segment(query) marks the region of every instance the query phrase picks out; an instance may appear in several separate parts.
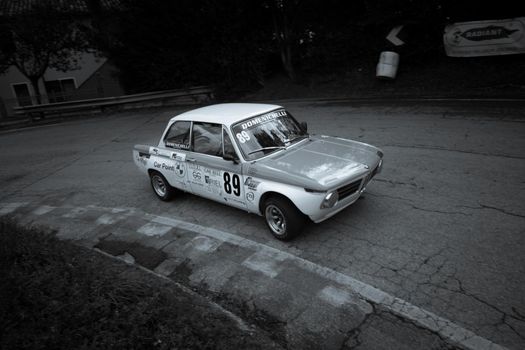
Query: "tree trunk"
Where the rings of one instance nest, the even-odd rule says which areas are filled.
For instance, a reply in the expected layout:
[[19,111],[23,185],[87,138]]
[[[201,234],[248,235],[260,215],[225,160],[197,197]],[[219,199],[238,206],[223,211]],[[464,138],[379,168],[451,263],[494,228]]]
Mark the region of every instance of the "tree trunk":
[[286,73],[291,80],[295,82],[296,80],[296,76],[293,61],[293,37],[287,16],[286,9],[281,7],[276,9],[273,15],[274,29],[277,36],[277,40],[279,44],[280,54],[283,67]]
[[33,77],[29,77],[31,84],[35,93],[37,104],[41,104],[41,98],[40,89],[38,83],[40,77],[36,77],[32,76]]
[[286,72],[290,79],[294,82],[296,81],[296,76],[294,67],[293,62],[293,58],[291,45],[289,42],[289,40],[285,40],[284,44],[281,48],[281,57],[284,68]]

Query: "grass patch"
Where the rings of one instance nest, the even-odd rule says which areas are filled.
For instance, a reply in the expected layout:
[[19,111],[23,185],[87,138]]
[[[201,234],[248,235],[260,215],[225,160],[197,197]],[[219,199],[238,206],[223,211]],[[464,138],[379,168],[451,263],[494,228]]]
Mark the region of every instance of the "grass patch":
[[0,344],[1,349],[89,349],[93,348],[130,349],[194,349],[271,348],[277,347],[262,333],[249,333],[241,331],[230,318],[210,307],[207,300],[184,292],[172,284],[140,270],[65,241],[58,241],[53,234],[40,229],[22,227],[10,220],[0,219]]

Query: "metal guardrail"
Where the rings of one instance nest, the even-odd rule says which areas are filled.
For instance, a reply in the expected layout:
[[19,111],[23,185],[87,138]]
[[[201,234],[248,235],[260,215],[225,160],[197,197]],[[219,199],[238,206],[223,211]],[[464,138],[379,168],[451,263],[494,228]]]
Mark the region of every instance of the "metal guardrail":
[[100,112],[111,108],[120,109],[127,109],[192,104],[197,104],[209,101],[214,98],[213,90],[207,86],[198,86],[184,89],[161,91],[114,97],[109,97],[79,100],[14,107],[13,109],[16,115],[23,115],[31,117],[33,119],[39,119],[49,115],[57,114],[62,115],[72,115],[89,111],[93,113]]

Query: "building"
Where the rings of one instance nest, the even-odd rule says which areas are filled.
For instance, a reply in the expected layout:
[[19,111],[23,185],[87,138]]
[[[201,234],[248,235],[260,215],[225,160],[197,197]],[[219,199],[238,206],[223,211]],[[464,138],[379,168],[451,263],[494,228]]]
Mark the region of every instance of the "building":
[[[72,70],[65,72],[50,68],[47,69],[38,83],[41,103],[53,103],[74,100],[88,99],[124,95],[124,90],[118,79],[118,70],[105,57],[92,53],[83,53],[80,58],[78,64],[79,69]],[[16,66],[10,66],[0,77],[0,117],[14,116],[14,107],[38,104],[35,92],[28,78],[21,73]],[[118,7],[118,1],[112,0],[79,0],[73,1],[47,0],[52,3],[56,3],[57,8],[64,11],[72,11],[79,21],[88,22],[95,6],[95,11],[114,10]],[[0,0],[0,15],[13,20],[31,10],[33,4],[40,0]]]

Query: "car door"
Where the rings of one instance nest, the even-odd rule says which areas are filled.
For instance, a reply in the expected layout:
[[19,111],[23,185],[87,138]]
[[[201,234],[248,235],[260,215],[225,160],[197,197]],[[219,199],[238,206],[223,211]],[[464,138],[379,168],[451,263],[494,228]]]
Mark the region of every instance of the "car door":
[[[186,162],[188,169],[188,178],[190,182],[192,191],[195,194],[241,208],[246,208],[246,202],[244,196],[243,181],[240,163],[233,147],[230,136],[225,128],[221,124],[198,122],[194,122],[192,129],[192,150],[186,158]],[[232,160],[227,160],[222,157],[225,153],[229,155]]]
[[[163,157],[154,161],[153,166],[164,175],[170,184],[174,187],[187,191],[191,190],[189,185],[186,159],[191,147],[190,139],[191,133],[191,121],[175,121],[170,127],[160,142],[157,148],[157,154]],[[155,149],[152,150],[155,154]]]

